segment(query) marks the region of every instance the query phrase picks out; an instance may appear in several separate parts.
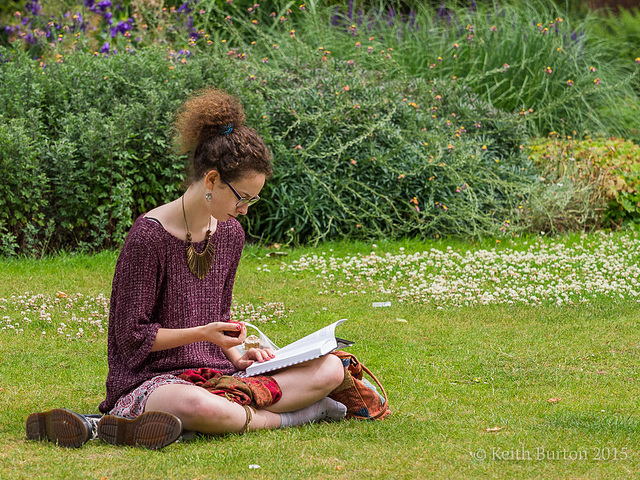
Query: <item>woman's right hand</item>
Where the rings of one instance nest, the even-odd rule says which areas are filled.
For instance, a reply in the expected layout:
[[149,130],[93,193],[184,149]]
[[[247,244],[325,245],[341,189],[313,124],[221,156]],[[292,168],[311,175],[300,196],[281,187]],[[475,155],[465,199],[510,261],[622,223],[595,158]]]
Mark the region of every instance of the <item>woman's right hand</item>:
[[231,348],[242,344],[245,340],[247,331],[244,322],[212,322],[203,326],[204,336],[204,340],[215,344],[223,348]]

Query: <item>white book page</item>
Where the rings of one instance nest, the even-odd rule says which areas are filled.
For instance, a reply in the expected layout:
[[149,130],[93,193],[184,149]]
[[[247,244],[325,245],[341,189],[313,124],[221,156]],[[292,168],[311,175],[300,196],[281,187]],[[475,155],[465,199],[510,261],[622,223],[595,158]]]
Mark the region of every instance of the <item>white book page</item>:
[[332,341],[335,340],[335,330],[338,325],[346,321],[346,319],[342,319],[334,323],[300,339],[282,348],[275,352],[276,357],[295,352],[300,351],[310,350],[318,347],[325,343],[321,340],[328,340]]
[[347,320],[342,319],[274,352],[275,357],[270,360],[263,362],[255,362],[245,370],[248,376],[275,370],[323,356],[328,353],[337,348],[337,341],[335,337],[335,328],[340,324]]

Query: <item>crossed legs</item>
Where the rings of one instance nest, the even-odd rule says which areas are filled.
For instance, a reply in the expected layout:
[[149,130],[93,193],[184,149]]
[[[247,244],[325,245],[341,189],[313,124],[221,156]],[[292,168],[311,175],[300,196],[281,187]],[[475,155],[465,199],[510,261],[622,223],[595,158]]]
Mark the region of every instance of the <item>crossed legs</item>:
[[[204,389],[188,385],[172,384],[159,387],[150,394],[145,407],[145,411],[159,411],[172,414],[180,419],[185,430],[192,430],[207,434],[220,434],[243,431],[247,418],[247,413],[243,407],[222,397],[211,394]],[[273,375],[282,390],[282,397],[275,405],[254,412],[248,430],[278,428],[281,424],[281,413],[297,411],[314,404],[325,397],[343,382],[344,376],[344,369],[339,358],[333,355],[329,355],[283,370]]]

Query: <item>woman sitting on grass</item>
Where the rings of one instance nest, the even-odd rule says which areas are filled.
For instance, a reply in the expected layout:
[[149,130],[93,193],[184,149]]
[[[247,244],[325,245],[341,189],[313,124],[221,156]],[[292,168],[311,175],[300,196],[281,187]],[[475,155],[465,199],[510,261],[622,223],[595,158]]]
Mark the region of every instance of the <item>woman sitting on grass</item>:
[[[109,443],[161,448],[179,438],[183,429],[208,434],[220,434],[258,429],[285,427],[321,420],[343,419],[347,408],[326,396],[344,380],[344,367],[336,356],[330,355],[279,371],[272,376],[242,378],[243,370],[255,361],[262,362],[273,357],[270,349],[250,349],[242,356],[235,347],[242,344],[246,336],[245,324],[230,322],[232,289],[244,242],[244,232],[236,217],[247,213],[248,207],[259,200],[259,192],[272,173],[270,152],[256,131],[244,125],[245,117],[240,102],[220,90],[209,89],[188,100],[180,111],[176,122],[177,140],[184,153],[189,153],[191,182],[184,195],[139,217],[131,228],[118,259],[113,280],[108,333],[108,359],[107,396],[99,407],[104,416],[83,416],[62,408],[33,414],[27,420],[27,438],[52,440],[63,446],[76,447],[96,436]],[[232,401],[227,399],[246,389],[249,399]]]

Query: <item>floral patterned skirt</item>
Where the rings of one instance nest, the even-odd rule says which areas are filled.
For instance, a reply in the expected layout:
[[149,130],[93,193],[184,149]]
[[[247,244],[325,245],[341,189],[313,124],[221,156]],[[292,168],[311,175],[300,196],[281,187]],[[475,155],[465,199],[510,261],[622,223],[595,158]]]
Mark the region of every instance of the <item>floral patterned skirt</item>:
[[212,394],[224,397],[241,405],[251,405],[258,409],[266,407],[277,402],[281,398],[282,393],[276,380],[270,376],[264,376],[246,377],[244,371],[236,372],[233,376],[223,375],[216,370],[204,368],[193,370],[188,370],[179,375],[167,374],[158,375],[143,383],[130,392],[120,397],[109,414],[132,419],[144,413],[147,401],[152,392],[162,386],[172,384],[183,384],[206,389]]

